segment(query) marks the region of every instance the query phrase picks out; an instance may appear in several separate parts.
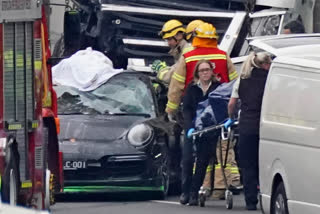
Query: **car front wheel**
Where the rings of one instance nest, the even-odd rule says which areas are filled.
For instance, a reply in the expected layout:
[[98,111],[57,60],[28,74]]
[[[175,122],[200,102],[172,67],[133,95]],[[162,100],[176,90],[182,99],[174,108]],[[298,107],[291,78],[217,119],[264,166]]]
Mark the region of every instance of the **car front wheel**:
[[170,183],[169,166],[169,158],[168,154],[167,154],[163,162],[162,169],[162,184],[163,188],[162,195],[161,199],[165,199],[167,197],[169,190]]
[[170,173],[169,166],[169,157],[168,152],[163,152],[164,156],[161,167],[161,191],[157,192],[157,193],[155,196],[156,199],[163,200],[168,196],[170,183],[170,178],[169,171]]

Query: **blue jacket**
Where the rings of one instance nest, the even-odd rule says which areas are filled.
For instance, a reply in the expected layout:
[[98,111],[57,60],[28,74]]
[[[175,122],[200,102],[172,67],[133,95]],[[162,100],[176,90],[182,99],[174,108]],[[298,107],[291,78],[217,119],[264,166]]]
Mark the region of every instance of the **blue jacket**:
[[219,82],[212,82],[211,86],[209,88],[206,93],[207,94],[203,94],[203,92],[201,88],[196,84],[198,83],[193,83],[189,84],[186,90],[186,92],[183,98],[183,110],[184,128],[185,130],[189,130],[191,128],[195,128],[194,123],[197,114],[197,110],[198,104],[208,99],[208,96],[210,92],[217,88],[220,84]]
[[228,118],[228,104],[232,91],[233,85],[235,81],[235,80],[228,83],[224,83],[215,88],[214,90],[209,93],[208,98],[208,99],[203,101],[198,104],[197,109],[196,117],[194,120],[194,126],[197,130],[201,130],[204,128],[222,123],[224,120]]

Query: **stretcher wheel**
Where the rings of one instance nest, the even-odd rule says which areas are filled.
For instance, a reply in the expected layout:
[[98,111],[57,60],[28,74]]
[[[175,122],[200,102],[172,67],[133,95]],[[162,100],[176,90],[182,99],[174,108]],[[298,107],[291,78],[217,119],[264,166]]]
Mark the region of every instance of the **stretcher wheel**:
[[233,194],[230,190],[226,190],[225,194],[226,204],[226,208],[228,209],[232,209],[233,207]]
[[204,207],[205,205],[206,199],[206,195],[204,194],[200,194],[199,197],[200,207]]

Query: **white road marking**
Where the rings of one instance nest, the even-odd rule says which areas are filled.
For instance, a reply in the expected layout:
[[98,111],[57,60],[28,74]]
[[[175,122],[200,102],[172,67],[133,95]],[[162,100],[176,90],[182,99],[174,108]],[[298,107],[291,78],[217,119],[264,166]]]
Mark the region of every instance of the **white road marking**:
[[173,201],[169,201],[155,200],[151,200],[151,202],[159,203],[170,204],[180,205],[180,203],[178,202]]

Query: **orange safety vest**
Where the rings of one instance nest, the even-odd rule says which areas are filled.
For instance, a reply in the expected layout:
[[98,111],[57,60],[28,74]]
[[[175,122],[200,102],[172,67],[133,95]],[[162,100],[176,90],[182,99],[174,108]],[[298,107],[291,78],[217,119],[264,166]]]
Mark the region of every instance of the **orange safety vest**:
[[223,51],[217,48],[198,47],[200,48],[195,48],[195,49],[184,54],[184,56],[186,63],[186,71],[185,88],[187,87],[189,83],[193,80],[193,75],[194,69],[198,61],[203,59],[208,60],[215,63],[215,67],[214,72],[220,79],[220,83],[229,82],[228,70],[227,65],[227,57],[226,52]]

